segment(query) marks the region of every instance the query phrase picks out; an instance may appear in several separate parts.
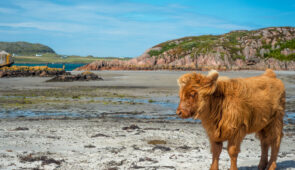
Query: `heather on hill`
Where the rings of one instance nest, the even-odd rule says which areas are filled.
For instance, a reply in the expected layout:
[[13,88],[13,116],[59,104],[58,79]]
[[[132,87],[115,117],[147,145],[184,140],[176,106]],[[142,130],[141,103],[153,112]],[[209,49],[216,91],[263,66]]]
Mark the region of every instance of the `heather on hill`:
[[186,70],[207,70],[211,69],[228,70],[235,70],[246,69],[263,70],[267,68],[271,68],[277,70],[295,70],[295,27],[270,27],[257,30],[247,31],[249,30],[239,30],[220,35],[211,35],[193,36],[167,41],[154,46],[146,51],[139,57],[126,61],[120,61],[116,60],[108,61],[96,61],[87,65],[77,69],[78,70],[102,70],[106,69],[121,70],[134,70],[138,69],[142,70],[165,69],[173,70],[177,69]]

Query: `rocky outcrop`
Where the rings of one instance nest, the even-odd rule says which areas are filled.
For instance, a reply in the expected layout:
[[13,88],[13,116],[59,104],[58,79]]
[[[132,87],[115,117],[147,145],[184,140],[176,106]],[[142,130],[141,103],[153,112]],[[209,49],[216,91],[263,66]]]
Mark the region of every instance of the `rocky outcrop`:
[[168,41],[157,45],[147,50],[139,57],[128,60],[102,60],[94,62],[76,69],[77,70],[153,70],[157,69],[182,70],[207,70],[211,69],[226,70],[241,70],[245,69],[264,70],[267,68],[271,68],[277,70],[295,70],[295,27],[271,27],[258,30],[250,31],[243,30],[239,31],[235,31],[221,35],[208,35],[192,37],[186,37],[179,39]]
[[46,66],[26,67],[28,66],[13,66],[11,67],[5,67],[0,69],[0,78],[19,77],[49,77],[61,75],[67,75],[71,73],[66,71],[62,69],[50,68]]
[[0,71],[0,78],[4,78],[4,77],[8,78],[11,77],[50,77],[60,75],[66,75],[70,73],[63,71],[14,71],[8,70],[6,71]]
[[66,82],[79,81],[83,81],[100,80],[104,80],[101,77],[91,72],[87,71],[80,74],[72,75],[71,74],[67,75],[60,75],[56,76],[51,79],[46,81],[47,82]]

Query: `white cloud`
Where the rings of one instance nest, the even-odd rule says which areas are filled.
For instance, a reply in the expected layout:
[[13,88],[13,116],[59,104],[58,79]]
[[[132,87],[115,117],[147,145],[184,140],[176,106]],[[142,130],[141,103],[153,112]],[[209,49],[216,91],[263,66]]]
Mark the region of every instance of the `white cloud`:
[[21,22],[19,23],[0,23],[0,26],[18,28],[31,28],[48,31],[55,31],[68,32],[72,32],[87,31],[88,27],[82,26],[78,24],[57,23],[55,22]]
[[161,37],[165,39],[173,38],[178,35],[185,35],[184,29],[196,32],[190,30],[197,30],[204,27],[227,30],[242,29],[252,29],[249,27],[236,24],[212,17],[192,12],[188,12],[189,7],[172,4],[164,6],[159,6],[140,3],[114,3],[110,4],[106,3],[98,2],[91,4],[82,3],[69,5],[62,5],[47,1],[29,1],[12,0],[13,4],[18,7],[18,10],[13,11],[14,20],[8,21],[7,20],[0,22],[0,26],[16,28],[27,28],[45,31],[67,33],[71,34],[73,33],[90,35],[96,37],[108,37],[121,38],[117,36],[127,37],[148,38],[154,37],[158,39]]

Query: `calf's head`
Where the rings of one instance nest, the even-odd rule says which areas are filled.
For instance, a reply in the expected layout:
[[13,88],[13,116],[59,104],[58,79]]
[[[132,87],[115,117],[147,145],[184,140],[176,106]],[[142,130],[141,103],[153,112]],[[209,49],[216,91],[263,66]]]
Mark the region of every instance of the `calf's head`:
[[195,73],[195,72],[182,75],[178,80],[178,84],[180,88],[179,93],[180,102],[176,112],[181,118],[189,118],[191,117],[196,119],[203,110],[208,102],[208,96],[212,95],[215,91],[217,86],[217,79],[219,75],[217,71],[213,70],[212,69],[207,76]]

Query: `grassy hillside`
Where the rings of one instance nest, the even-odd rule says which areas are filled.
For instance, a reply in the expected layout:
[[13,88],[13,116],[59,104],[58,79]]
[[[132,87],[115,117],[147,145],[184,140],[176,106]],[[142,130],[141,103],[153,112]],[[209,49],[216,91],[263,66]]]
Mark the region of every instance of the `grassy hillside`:
[[49,53],[45,54],[41,55],[43,56],[15,56],[14,59],[15,63],[88,63],[92,62],[96,60],[108,60],[115,59],[126,60],[130,58],[124,58],[106,57],[97,57],[89,56],[85,57],[77,56],[70,56],[64,57],[60,55]]
[[21,42],[0,42],[0,50],[4,50],[12,54],[21,55],[34,55],[39,54],[50,53],[55,54],[55,51],[49,47],[38,43],[34,44],[35,43]]
[[[96,60],[108,60],[115,59],[126,60],[130,58],[103,57],[95,57],[91,56],[83,57],[74,55],[70,56],[64,56],[56,54],[54,50],[47,46],[46,45],[30,43],[26,42],[0,42],[0,51],[3,50],[10,53],[15,55],[13,58],[16,64],[17,63],[89,63]],[[40,56],[36,56],[36,54],[40,54]]]
[[[192,36],[168,41],[154,46],[155,50],[148,51],[151,56],[157,56],[158,58],[162,58],[164,52],[168,52],[170,56],[177,56],[177,59],[189,54],[195,59],[198,55],[202,55],[210,53],[213,54],[218,53],[219,56],[228,55],[234,60],[239,59],[245,59],[245,48],[257,51],[255,55],[250,57],[267,58],[274,58],[278,59],[282,61],[288,61],[292,60],[295,61],[295,57],[294,53],[289,55],[285,55],[281,53],[284,49],[293,50],[295,49],[295,39],[293,38],[295,34],[294,27],[273,27],[263,29],[250,31],[244,30],[233,31],[226,34],[220,35],[212,35]],[[261,50],[265,51],[267,52],[261,52]]]

